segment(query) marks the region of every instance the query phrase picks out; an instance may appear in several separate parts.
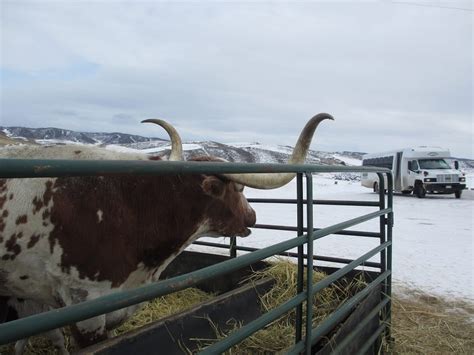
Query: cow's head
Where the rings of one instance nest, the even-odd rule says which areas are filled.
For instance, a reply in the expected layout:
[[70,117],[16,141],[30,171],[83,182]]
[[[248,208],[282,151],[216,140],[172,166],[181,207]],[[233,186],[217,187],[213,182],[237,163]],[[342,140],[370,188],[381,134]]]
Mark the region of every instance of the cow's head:
[[[208,220],[211,235],[228,236],[248,236],[250,232],[249,228],[255,224],[256,220],[255,212],[251,207],[244,195],[243,190],[245,186],[260,189],[273,189],[281,187],[287,184],[295,177],[295,173],[266,173],[264,174],[237,174],[203,175],[200,186],[204,194],[211,199],[206,208],[205,215]],[[301,133],[288,163],[293,164],[300,164],[304,163],[315,130],[321,121],[325,119],[333,119],[331,115],[324,113],[319,113],[309,120]],[[141,122],[150,122],[162,126],[168,133],[171,139],[172,147],[169,160],[183,160],[181,139],[175,129],[165,121],[157,119],[149,119]],[[226,160],[212,157],[200,157],[191,160],[196,161],[211,161],[222,162]]]
[[[254,226],[256,219],[255,211],[252,208],[243,194],[244,186],[231,180],[224,176],[216,175],[201,175],[200,187],[208,199],[208,203],[206,204],[205,217],[208,221],[210,232],[205,234],[220,236],[239,236],[244,237],[250,234],[250,227]],[[223,160],[217,158],[204,156],[191,159],[194,161],[206,161],[223,162]]]

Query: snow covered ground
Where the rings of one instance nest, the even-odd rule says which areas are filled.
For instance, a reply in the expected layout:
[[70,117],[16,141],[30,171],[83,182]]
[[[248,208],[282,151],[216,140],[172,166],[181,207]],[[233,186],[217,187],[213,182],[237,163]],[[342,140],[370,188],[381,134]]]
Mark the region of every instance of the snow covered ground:
[[[455,199],[453,195],[429,195],[424,199],[419,199],[413,196],[394,195],[394,208],[395,224],[393,232],[393,271],[394,287],[403,290],[404,285],[434,294],[467,299],[474,302],[473,267],[473,243],[474,191],[465,190],[461,199]],[[336,185],[334,177],[329,175],[314,177],[314,191],[316,199],[363,200],[377,200],[378,196],[368,189],[361,187],[359,182],[337,181]],[[378,244],[377,239],[331,235],[315,242],[315,254],[348,258],[357,258]],[[314,208],[314,225],[319,228],[327,226],[374,211],[372,207],[329,206],[317,205]],[[257,223],[265,224],[296,225],[296,207],[289,205],[252,204],[257,213]],[[238,239],[238,244],[261,248],[295,236],[295,232],[285,232],[254,229],[252,236]],[[294,181],[281,189],[271,191],[246,189],[246,197],[296,198],[296,185]],[[350,228],[354,230],[378,231],[378,219]],[[224,242],[224,238],[219,238],[217,242]],[[210,241],[217,241],[211,238],[204,238]],[[378,257],[371,259],[377,261]]]

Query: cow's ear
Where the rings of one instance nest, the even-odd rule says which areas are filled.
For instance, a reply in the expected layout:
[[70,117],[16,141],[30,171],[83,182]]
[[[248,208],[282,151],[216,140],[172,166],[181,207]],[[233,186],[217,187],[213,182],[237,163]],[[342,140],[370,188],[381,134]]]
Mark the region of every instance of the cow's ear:
[[214,176],[207,176],[202,183],[202,187],[205,193],[212,196],[216,198],[220,198],[223,197],[225,190],[225,182]]

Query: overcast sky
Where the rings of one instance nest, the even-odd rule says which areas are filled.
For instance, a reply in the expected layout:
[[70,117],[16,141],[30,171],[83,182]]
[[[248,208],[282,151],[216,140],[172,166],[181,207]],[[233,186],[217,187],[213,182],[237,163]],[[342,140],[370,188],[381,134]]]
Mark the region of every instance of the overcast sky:
[[174,125],[185,140],[214,140],[224,142],[254,142],[294,145],[299,132],[309,118],[320,111],[334,114],[335,122],[324,122],[316,134],[311,149],[331,151],[347,150],[372,152],[410,146],[435,145],[449,148],[458,157],[473,157],[473,6],[471,1],[408,1],[258,2],[198,2],[56,1],[1,1],[1,101],[0,126],[55,127],[87,131],[117,131],[165,138],[166,134],[158,126],[139,124],[145,118],[164,118]]

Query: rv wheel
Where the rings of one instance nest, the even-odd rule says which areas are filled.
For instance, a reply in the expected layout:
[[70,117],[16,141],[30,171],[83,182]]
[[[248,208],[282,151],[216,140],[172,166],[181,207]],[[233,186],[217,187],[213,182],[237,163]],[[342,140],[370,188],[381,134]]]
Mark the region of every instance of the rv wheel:
[[422,184],[417,184],[414,189],[413,191],[414,195],[415,195],[419,198],[424,198],[426,194],[426,190]]
[[459,199],[460,197],[461,199],[462,191],[463,190],[458,190],[460,191],[456,191],[455,194],[455,198]]
[[376,193],[380,192],[379,191],[379,184],[376,182],[375,182],[373,187],[373,191]]

